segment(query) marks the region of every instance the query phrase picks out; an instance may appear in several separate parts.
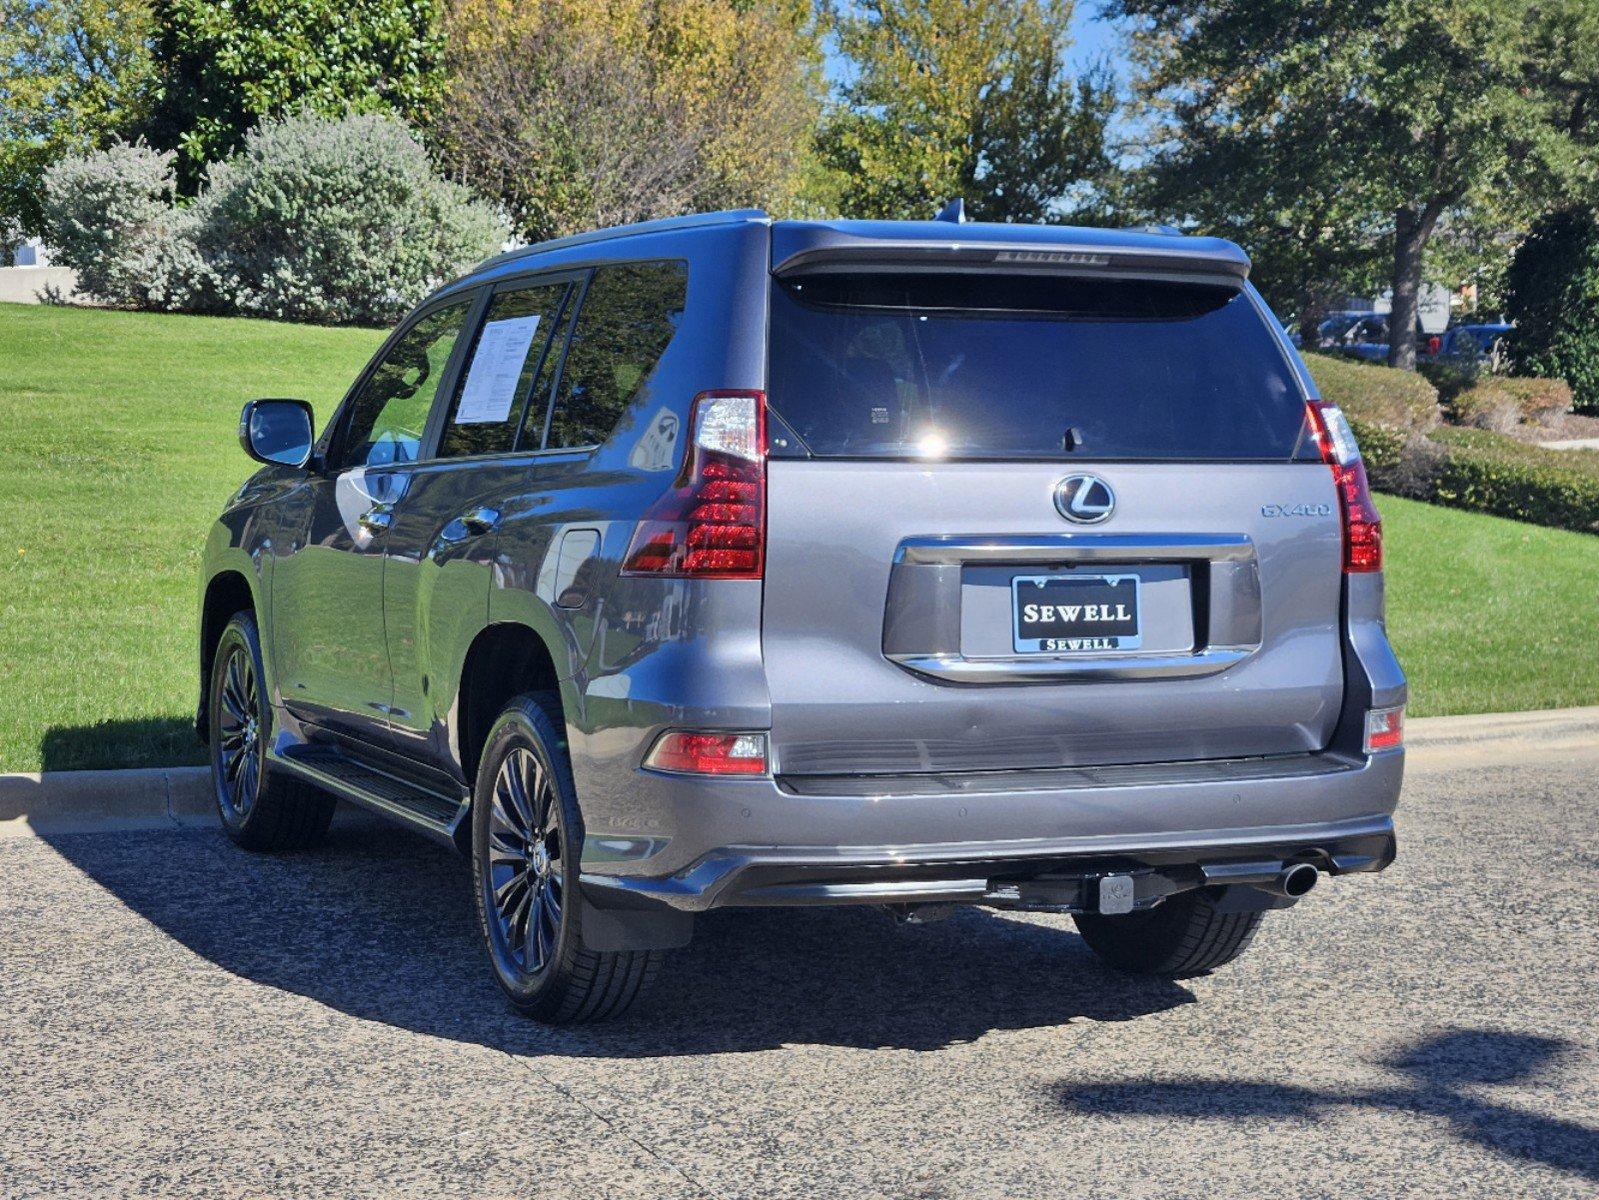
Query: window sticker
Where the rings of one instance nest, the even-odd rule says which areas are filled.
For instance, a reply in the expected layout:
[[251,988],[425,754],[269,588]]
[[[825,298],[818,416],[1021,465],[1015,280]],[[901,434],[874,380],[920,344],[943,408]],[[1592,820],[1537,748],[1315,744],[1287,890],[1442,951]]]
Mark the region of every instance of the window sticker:
[[516,397],[518,386],[541,316],[531,315],[489,322],[483,327],[454,418],[454,423],[459,425],[503,422],[507,420]]

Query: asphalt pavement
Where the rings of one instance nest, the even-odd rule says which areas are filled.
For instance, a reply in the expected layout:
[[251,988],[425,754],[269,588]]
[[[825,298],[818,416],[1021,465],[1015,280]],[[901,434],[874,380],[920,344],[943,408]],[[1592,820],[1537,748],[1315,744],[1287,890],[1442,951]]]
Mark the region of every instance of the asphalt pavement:
[[1599,738],[1487,742],[1465,729],[1413,755],[1400,820],[1400,861],[1384,875],[1327,881],[1295,909],[1271,915],[1247,957],[1214,975],[1180,984],[1132,980],[1098,965],[1064,918],[969,911],[928,927],[897,926],[873,910],[718,913],[702,921],[692,948],[675,954],[654,999],[621,1023],[550,1031],[509,1012],[480,960],[464,863],[412,835],[343,815],[325,848],[284,858],[245,855],[210,828],[48,834],[0,839],[0,1196],[886,1197],[895,1200],[1289,1196],[1596,1197],[1599,1187]]

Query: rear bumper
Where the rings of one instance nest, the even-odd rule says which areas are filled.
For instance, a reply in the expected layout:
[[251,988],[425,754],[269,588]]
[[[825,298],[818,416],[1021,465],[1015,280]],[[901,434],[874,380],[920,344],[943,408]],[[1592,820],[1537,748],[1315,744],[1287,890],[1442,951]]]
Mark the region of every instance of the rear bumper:
[[982,902],[1026,906],[1016,886],[1034,879],[1081,880],[1116,871],[1150,877],[1139,893],[1251,880],[1293,860],[1309,860],[1333,874],[1382,870],[1394,857],[1393,821],[1403,770],[1402,750],[1361,758],[1321,754],[1230,761],[928,776],[693,781],[640,773],[650,811],[663,815],[659,834],[643,837],[590,832],[585,843],[582,877],[585,895],[595,906],[701,911],[716,907],[871,903]]

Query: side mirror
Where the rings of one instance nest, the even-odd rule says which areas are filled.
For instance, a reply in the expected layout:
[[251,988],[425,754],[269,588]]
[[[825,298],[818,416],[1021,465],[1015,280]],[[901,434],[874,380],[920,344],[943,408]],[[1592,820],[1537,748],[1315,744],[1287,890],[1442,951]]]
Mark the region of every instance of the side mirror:
[[314,440],[312,407],[308,402],[292,399],[259,399],[248,402],[241,413],[239,435],[241,445],[249,457],[268,464],[304,467],[309,461]]

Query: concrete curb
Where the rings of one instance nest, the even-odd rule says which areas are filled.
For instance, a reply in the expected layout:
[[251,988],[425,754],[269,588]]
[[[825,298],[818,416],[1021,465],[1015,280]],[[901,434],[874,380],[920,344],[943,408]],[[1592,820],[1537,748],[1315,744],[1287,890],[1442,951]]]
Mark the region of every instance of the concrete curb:
[[1414,748],[1499,740],[1565,740],[1572,737],[1589,736],[1599,739],[1599,705],[1528,712],[1497,713],[1425,718],[1407,722],[1406,741]]
[[[0,774],[0,839],[66,833],[214,827],[217,820],[208,767],[184,767],[10,774]],[[1599,753],[1599,706],[1544,711],[1424,718],[1409,722],[1405,733],[1410,761],[1420,768],[1489,765],[1513,751],[1536,750],[1544,755]]]
[[209,771],[207,767],[188,767],[0,774],[0,838],[42,834],[195,827],[214,824],[216,818]]

